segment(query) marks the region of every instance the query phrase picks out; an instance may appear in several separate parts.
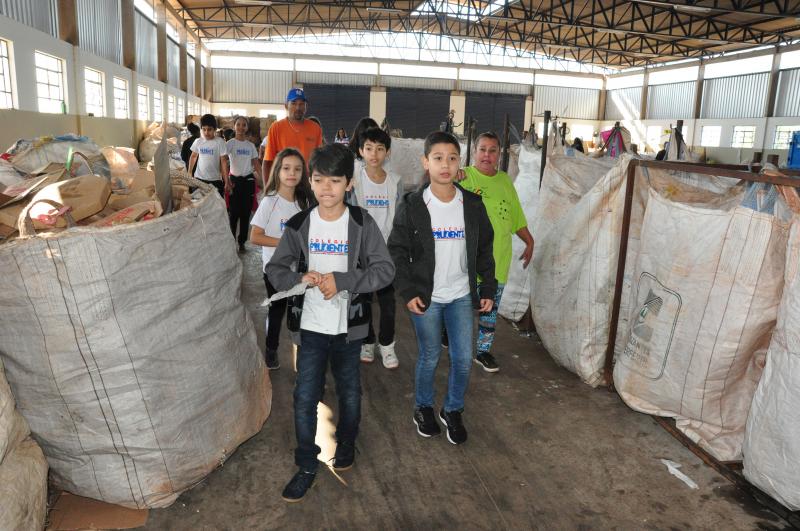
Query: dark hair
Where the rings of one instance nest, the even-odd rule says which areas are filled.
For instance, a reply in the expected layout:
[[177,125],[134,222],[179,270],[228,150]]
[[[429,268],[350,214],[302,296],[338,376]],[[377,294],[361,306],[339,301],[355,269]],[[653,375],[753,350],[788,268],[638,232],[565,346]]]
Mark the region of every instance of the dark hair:
[[498,145],[498,147],[501,147],[501,142],[499,136],[495,133],[491,131],[486,132],[482,133],[477,136],[474,142],[473,149],[477,149],[477,147],[481,139],[487,139],[494,140]]
[[215,116],[211,114],[203,114],[200,120],[200,127],[213,127],[215,130],[217,127],[217,121]]
[[390,135],[380,128],[375,127],[371,127],[362,132],[359,139],[359,146],[363,147],[366,141],[370,141],[376,143],[383,144],[387,151],[390,149],[391,141]]
[[360,136],[362,132],[371,127],[379,127],[377,122],[373,119],[369,117],[364,117],[356,124],[348,146],[354,156],[360,158],[359,152],[360,146]]
[[280,182],[279,173],[284,159],[288,157],[296,157],[300,159],[302,166],[302,174],[300,180],[295,188],[295,199],[302,210],[308,209],[311,205],[311,197],[313,197],[310,187],[306,165],[305,161],[301,153],[297,149],[291,148],[285,148],[277,154],[273,162],[270,178],[265,191],[265,195],[273,195],[278,193]]
[[309,172],[312,174],[316,172],[322,175],[329,176],[344,176],[348,182],[352,179],[354,168],[354,158],[352,152],[345,146],[341,144],[330,144],[315,149],[312,153],[309,163]]
[[426,158],[429,155],[433,146],[436,144],[450,144],[456,147],[457,152],[460,154],[460,144],[453,134],[441,131],[434,131],[427,136],[424,143],[424,154]]
[[236,123],[240,120],[240,119],[245,121],[247,127],[246,134],[249,130],[249,119],[247,116],[239,115],[237,116],[236,116],[233,123],[235,128]]
[[200,127],[196,124],[192,122],[190,122],[187,126],[187,129],[192,137],[201,135],[200,134]]
[[321,127],[322,127],[321,121],[315,116],[311,116],[307,118],[305,119],[307,119],[314,122]]
[[222,132],[222,136],[226,141],[232,139],[235,135],[235,131],[231,128],[224,128]]

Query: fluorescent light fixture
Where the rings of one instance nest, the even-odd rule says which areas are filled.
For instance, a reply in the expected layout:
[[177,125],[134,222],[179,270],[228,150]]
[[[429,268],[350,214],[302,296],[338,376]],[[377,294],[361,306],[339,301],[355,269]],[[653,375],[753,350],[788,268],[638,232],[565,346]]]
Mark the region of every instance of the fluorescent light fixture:
[[522,22],[522,20],[511,17],[507,17],[490,15],[480,17],[481,20],[487,20],[499,22],[509,22],[513,23],[518,22]]
[[267,29],[274,28],[274,24],[270,23],[245,22],[240,24],[240,26],[244,27],[259,28],[263,28]]
[[[605,33],[619,35],[626,35],[629,33],[628,31],[608,28],[593,28],[595,32],[601,33]],[[635,33],[637,32],[633,32],[631,33]]]
[[270,0],[233,0],[234,4],[244,5],[259,6],[269,7],[276,3],[284,3],[282,2],[274,2]]
[[659,7],[664,7],[673,9],[679,11],[694,13],[706,14],[716,10],[709,7],[692,5],[682,4],[675,4],[670,2],[658,0],[634,0],[635,2],[652,5]]
[[367,7],[367,11],[370,12],[389,14],[404,14],[405,12],[404,10],[395,8],[377,7]]

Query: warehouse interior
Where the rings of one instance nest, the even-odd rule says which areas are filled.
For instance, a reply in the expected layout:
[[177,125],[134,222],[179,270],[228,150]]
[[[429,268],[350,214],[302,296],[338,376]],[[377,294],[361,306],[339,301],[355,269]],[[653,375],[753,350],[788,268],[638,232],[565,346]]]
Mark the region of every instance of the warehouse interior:
[[[800,529],[800,195],[800,1],[726,0],[296,0],[0,0],[0,334],[0,529],[603,529]],[[302,503],[287,503],[280,493],[296,469],[293,404],[298,351],[286,326],[280,330],[279,370],[268,370],[266,262],[252,237],[238,249],[227,225],[233,199],[189,174],[180,150],[203,115],[213,115],[218,136],[246,117],[246,138],[257,152],[254,215],[268,179],[258,180],[270,129],[294,122],[288,106],[299,88],[307,105],[300,122],[317,119],[325,146],[355,137],[358,120],[371,117],[392,140],[384,168],[408,194],[431,182],[422,165],[424,139],[433,131],[450,131],[461,145],[461,169],[476,166],[481,132],[497,133],[497,173],[507,175],[534,241],[531,265],[522,265],[527,243],[517,231],[504,293],[496,304],[495,374],[473,363],[463,416],[470,438],[463,444],[424,435],[413,424],[418,337],[405,300],[396,294],[396,369],[361,363],[361,421],[352,470],[335,470],[337,384],[329,373],[318,409],[319,472]],[[439,402],[448,384],[449,348],[444,345],[435,381]]]

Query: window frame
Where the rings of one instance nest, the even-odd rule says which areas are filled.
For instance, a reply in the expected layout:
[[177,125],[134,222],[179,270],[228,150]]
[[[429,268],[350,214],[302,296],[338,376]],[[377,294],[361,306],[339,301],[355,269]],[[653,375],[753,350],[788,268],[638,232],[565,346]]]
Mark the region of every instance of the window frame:
[[[66,106],[68,101],[67,90],[66,63],[64,59],[38,50],[34,50],[34,70],[36,78],[36,90],[37,106],[38,112],[46,113],[59,114],[63,112],[62,105]],[[53,69],[39,64],[38,58],[51,60],[55,61],[59,69]],[[47,82],[40,82],[39,77],[40,71],[44,72],[47,78]],[[52,87],[56,89],[60,98],[58,99],[52,97]],[[44,87],[47,89],[47,96],[43,97],[40,90]],[[58,108],[54,106],[49,108],[48,102],[57,102]],[[57,85],[52,82],[55,77],[59,83]]]
[[[777,149],[788,150],[793,131],[800,131],[800,124],[796,125],[777,125],[773,137],[772,149]],[[779,142],[779,136],[784,133],[786,134],[786,138],[785,142]]]
[[[150,89],[147,85],[137,84],[137,119],[141,121],[149,121],[151,113],[150,110]],[[143,107],[141,99],[143,95],[145,101],[145,105]],[[140,89],[144,89],[144,94],[140,93]],[[144,114],[141,112],[144,107]]]
[[[130,119],[130,108],[129,85],[128,80],[124,78],[116,76],[113,76],[112,82],[113,84],[114,106],[114,118],[119,119]],[[123,108],[118,106],[118,102],[124,102],[124,115],[121,116],[119,111]],[[120,91],[124,91],[124,98],[119,97]],[[118,88],[117,84],[119,81],[124,85]]]
[[[703,147],[720,147],[721,143],[722,129],[722,125],[707,125],[701,125],[700,146]],[[709,131],[716,128],[717,132],[716,139],[716,144],[708,143],[704,134],[704,132],[707,128]]]
[[18,104],[17,97],[13,50],[13,42],[7,39],[0,38],[0,109],[16,109]]
[[153,112],[152,117],[153,121],[160,122],[164,122],[164,109],[163,92],[159,90],[153,89]]
[[[750,149],[755,147],[755,135],[757,130],[757,126],[743,125],[734,126],[731,142],[731,148],[742,149]],[[750,145],[745,145],[746,143],[745,139],[747,134],[750,134]],[[737,133],[742,133],[742,140],[737,140]]]
[[[105,73],[97,69],[86,66],[84,68],[84,99],[85,113],[88,115],[92,114],[95,117],[105,117]],[[94,103],[89,103],[90,91],[90,87],[92,91],[97,90],[97,94],[99,98],[99,105]],[[99,81],[90,80],[88,76],[89,73],[95,74],[99,77]]]
[[176,123],[175,115],[176,111],[176,99],[174,95],[168,93],[167,98],[167,119],[168,123]]

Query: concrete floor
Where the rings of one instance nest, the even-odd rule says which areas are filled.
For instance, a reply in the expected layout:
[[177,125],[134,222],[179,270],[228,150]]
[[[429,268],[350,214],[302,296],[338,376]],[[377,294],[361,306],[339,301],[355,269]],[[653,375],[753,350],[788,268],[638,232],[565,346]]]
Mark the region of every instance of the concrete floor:
[[[502,370],[491,375],[474,366],[464,417],[470,440],[456,447],[443,436],[426,440],[417,435],[412,420],[415,341],[408,317],[398,309],[397,351],[401,365],[395,372],[384,369],[379,362],[363,367],[362,421],[355,467],[341,474],[348,486],[342,484],[325,468],[320,468],[316,482],[303,502],[289,505],[279,498],[282,488],[295,471],[293,456],[294,438],[292,408],[293,373],[288,339],[284,336],[279,354],[283,368],[272,373],[273,410],[262,431],[246,443],[218,470],[168,508],[151,511],[146,529],[300,529],[587,529],[782,529],[782,522],[750,500],[670,436],[649,417],[628,409],[616,394],[584,385],[575,376],[554,364],[538,340],[520,337],[508,323],[499,323],[495,352]],[[263,344],[265,312],[256,306],[266,295],[260,273],[260,252],[248,245],[245,261],[244,298],[259,329],[259,341]],[[700,486],[695,491],[667,472],[661,457],[682,464],[681,470]],[[333,429],[328,408],[321,405],[321,441],[330,440]],[[445,355],[438,371],[437,398],[440,402],[446,381]],[[325,403],[335,410],[335,394],[330,379]],[[323,452],[332,456],[330,443]]]

